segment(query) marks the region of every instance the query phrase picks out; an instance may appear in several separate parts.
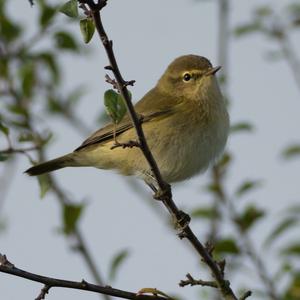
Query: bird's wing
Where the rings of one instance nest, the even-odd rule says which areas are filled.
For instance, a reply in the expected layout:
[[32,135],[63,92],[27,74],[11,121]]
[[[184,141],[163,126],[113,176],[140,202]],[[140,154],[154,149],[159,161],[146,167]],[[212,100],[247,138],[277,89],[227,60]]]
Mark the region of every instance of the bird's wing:
[[[152,96],[157,96],[161,99],[161,95],[155,95],[155,91],[151,91],[143,97],[135,106],[136,111],[142,118],[142,123],[146,123],[163,116],[165,117],[173,113],[173,108],[166,105],[161,105],[161,101],[155,101]],[[73,151],[79,151],[89,146],[107,141],[112,140],[114,136],[114,129],[116,136],[134,127],[130,118],[127,114],[119,124],[115,126],[113,123],[111,123],[100,129],[95,132],[89,137],[76,149]],[[152,100],[151,103],[146,100]],[[150,105],[147,105],[147,101]],[[150,106],[150,110],[148,107]]]

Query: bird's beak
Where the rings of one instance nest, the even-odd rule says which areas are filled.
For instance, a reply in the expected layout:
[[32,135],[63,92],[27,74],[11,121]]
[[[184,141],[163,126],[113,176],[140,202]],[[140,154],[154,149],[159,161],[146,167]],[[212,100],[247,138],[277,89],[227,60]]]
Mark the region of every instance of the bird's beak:
[[205,74],[206,76],[213,75],[218,72],[221,68],[221,66],[216,66],[218,67],[214,67],[211,69]]

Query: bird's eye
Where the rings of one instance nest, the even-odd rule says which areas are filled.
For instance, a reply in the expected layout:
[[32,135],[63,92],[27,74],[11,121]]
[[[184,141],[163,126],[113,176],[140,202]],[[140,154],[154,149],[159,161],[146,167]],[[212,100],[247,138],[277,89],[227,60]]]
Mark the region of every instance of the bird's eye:
[[186,82],[190,81],[192,77],[193,76],[189,73],[184,73],[183,77],[183,81]]

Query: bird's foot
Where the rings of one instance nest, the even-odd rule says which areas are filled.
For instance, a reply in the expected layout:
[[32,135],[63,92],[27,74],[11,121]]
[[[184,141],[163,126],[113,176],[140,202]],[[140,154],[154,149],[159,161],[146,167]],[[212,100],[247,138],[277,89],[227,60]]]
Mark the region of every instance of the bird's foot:
[[172,217],[174,218],[175,227],[178,231],[178,235],[181,239],[185,237],[186,237],[185,229],[188,227],[191,220],[190,216],[184,212],[183,211],[179,211],[179,214],[180,215]]
[[157,189],[154,194],[153,197],[155,199],[161,201],[165,201],[163,200],[172,198],[171,190],[171,186],[169,184],[165,184],[167,185],[163,188],[165,189]]

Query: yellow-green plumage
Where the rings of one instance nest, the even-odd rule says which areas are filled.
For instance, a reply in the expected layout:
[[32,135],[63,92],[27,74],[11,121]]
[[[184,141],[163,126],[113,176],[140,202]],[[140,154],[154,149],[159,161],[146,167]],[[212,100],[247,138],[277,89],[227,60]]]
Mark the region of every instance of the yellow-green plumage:
[[[178,58],[170,64],[156,86],[145,95],[135,106],[136,111],[143,116],[144,120],[142,126],[148,143],[161,171],[163,178],[169,182],[180,181],[190,177],[201,171],[205,170],[220,154],[223,150],[227,139],[229,127],[229,120],[227,110],[216,79],[214,75],[218,69],[214,69],[206,58],[194,55],[187,55]],[[92,134],[82,145],[73,152],[60,158],[33,167],[25,171],[30,175],[37,175],[69,166],[91,166],[103,169],[116,169],[124,175],[136,175],[147,181],[151,181],[151,173],[148,165],[140,149],[136,148],[120,148],[110,149],[114,145],[113,132],[114,128],[113,124],[108,125]],[[117,141],[126,143],[130,140],[136,140],[135,131],[128,116],[117,126]]]

